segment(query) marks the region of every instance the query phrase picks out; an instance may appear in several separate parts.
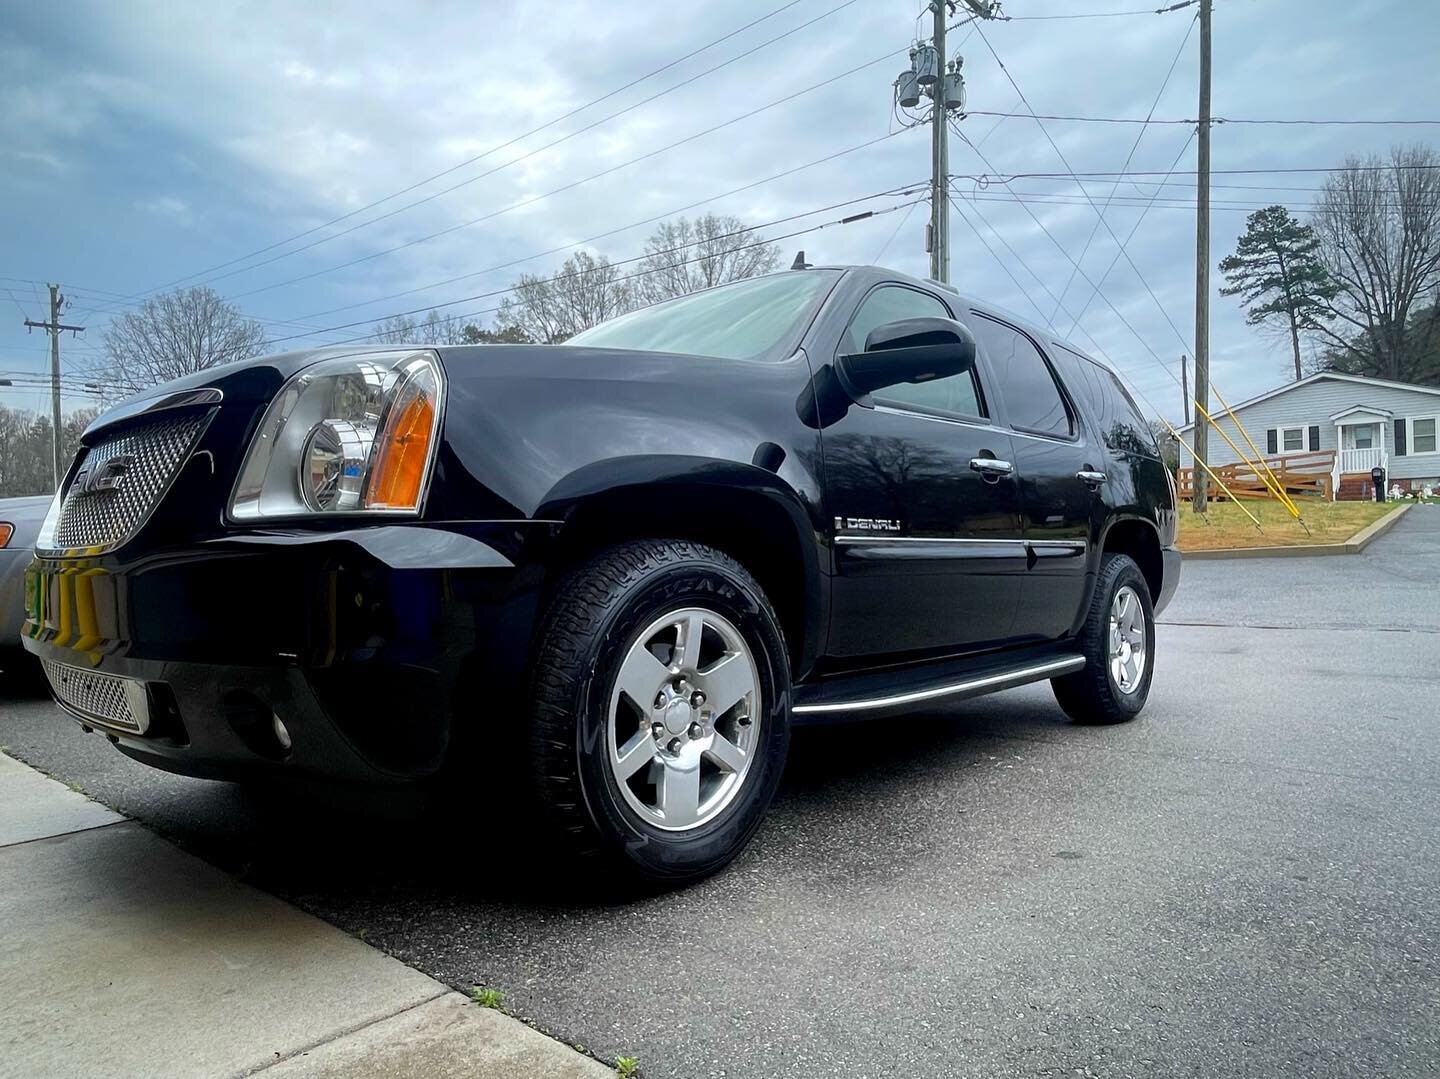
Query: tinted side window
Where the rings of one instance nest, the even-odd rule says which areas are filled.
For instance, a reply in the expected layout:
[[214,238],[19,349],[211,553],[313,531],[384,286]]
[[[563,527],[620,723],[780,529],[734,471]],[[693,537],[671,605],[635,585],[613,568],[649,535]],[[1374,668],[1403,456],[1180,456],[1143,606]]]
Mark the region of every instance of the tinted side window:
[[[862,351],[868,334],[877,327],[893,321],[918,317],[953,317],[940,300],[924,292],[901,286],[883,286],[871,292],[860,305],[842,342],[841,353]],[[876,392],[873,396],[878,402],[904,407],[971,417],[985,416],[974,371],[959,375],[918,384],[901,383]]]
[[1077,394],[1096,424],[1103,441],[1110,450],[1140,454],[1147,457],[1158,458],[1158,452],[1153,434],[1143,415],[1114,373],[1107,368],[1063,346],[1055,346],[1052,353],[1062,369],[1067,385]]
[[1069,408],[1044,357],[1031,341],[1017,330],[976,313],[972,326],[994,374],[1011,426],[1022,430],[1061,437],[1074,436],[1074,422]]

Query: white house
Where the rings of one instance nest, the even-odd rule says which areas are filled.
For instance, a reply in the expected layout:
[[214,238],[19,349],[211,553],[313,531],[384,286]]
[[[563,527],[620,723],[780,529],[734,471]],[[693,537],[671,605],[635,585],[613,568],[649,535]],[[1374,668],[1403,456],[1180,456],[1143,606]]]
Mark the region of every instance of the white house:
[[[1306,455],[1313,461],[1315,452],[1333,452],[1333,490],[1361,498],[1368,490],[1371,469],[1378,465],[1386,470],[1387,485],[1416,490],[1426,485],[1440,488],[1440,388],[1323,371],[1234,404],[1234,415],[1266,458]],[[1241,460],[1225,439],[1212,429],[1208,436],[1207,463],[1215,468]],[[1255,456],[1234,422],[1218,405],[1210,411],[1220,429],[1250,457]],[[1192,443],[1194,423],[1182,428],[1181,466],[1193,467]]]

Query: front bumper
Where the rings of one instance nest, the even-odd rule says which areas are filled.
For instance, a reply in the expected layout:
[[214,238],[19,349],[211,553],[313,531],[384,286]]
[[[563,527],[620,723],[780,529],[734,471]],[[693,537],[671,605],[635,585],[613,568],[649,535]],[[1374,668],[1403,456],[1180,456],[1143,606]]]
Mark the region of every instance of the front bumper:
[[549,534],[546,526],[506,524],[417,524],[362,527],[343,532],[259,532],[137,556],[34,560],[27,571],[24,646],[42,660],[141,683],[150,725],[140,734],[56,698],[84,726],[105,732],[127,753],[176,772],[226,778],[257,771],[287,770],[350,780],[404,781],[433,774],[445,761],[459,722],[484,722],[464,690],[481,679],[488,700],[501,701],[504,682],[524,665],[541,578],[534,552]]

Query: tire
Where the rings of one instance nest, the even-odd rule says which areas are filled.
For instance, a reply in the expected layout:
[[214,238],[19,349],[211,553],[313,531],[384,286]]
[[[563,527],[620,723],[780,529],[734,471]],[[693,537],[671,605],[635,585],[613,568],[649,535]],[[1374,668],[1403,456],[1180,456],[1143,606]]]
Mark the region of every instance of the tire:
[[[1082,724],[1114,724],[1131,720],[1141,711],[1147,700],[1154,669],[1155,637],[1153,606],[1147,583],[1135,562],[1124,554],[1107,554],[1103,558],[1090,609],[1078,640],[1087,663],[1082,670],[1052,680],[1052,687],[1059,705],[1071,719]],[[1138,676],[1126,687],[1112,671],[1111,613],[1121,592],[1126,593],[1139,608],[1134,613],[1134,638],[1143,633],[1144,652],[1140,659]]]
[[[531,667],[528,769],[537,812],[552,840],[571,855],[594,858],[647,882],[677,886],[713,874],[736,856],[759,827],[781,778],[789,742],[790,677],[783,633],[763,590],[739,563],[718,551],[687,541],[645,540],[609,547],[569,572],[556,588],[543,619]],[[753,687],[722,715],[706,708],[702,685],[719,698],[735,694],[730,682]],[[658,674],[661,682],[648,701],[635,701]],[[749,663],[723,669],[720,662],[738,657]],[[696,641],[694,654],[683,648],[689,635]],[[675,674],[693,672],[680,686]]]

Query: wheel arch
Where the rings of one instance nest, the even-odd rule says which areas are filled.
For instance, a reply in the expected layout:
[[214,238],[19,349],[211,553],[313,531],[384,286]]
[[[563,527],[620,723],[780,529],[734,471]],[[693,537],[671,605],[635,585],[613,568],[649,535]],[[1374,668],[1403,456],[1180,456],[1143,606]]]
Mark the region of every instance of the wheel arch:
[[775,609],[786,641],[793,677],[800,679],[811,668],[821,648],[829,600],[822,583],[816,529],[803,497],[775,471],[756,465],[698,457],[652,455],[592,463],[563,478],[546,496],[535,516],[560,522],[551,550],[547,572],[552,579],[586,555],[615,543],[642,538],[691,540],[722,550],[745,566],[765,591]]
[[1162,591],[1164,576],[1159,529],[1153,521],[1138,515],[1128,515],[1111,519],[1101,536],[1101,554],[1114,553],[1125,554],[1135,561],[1145,579],[1153,603],[1158,603]]

